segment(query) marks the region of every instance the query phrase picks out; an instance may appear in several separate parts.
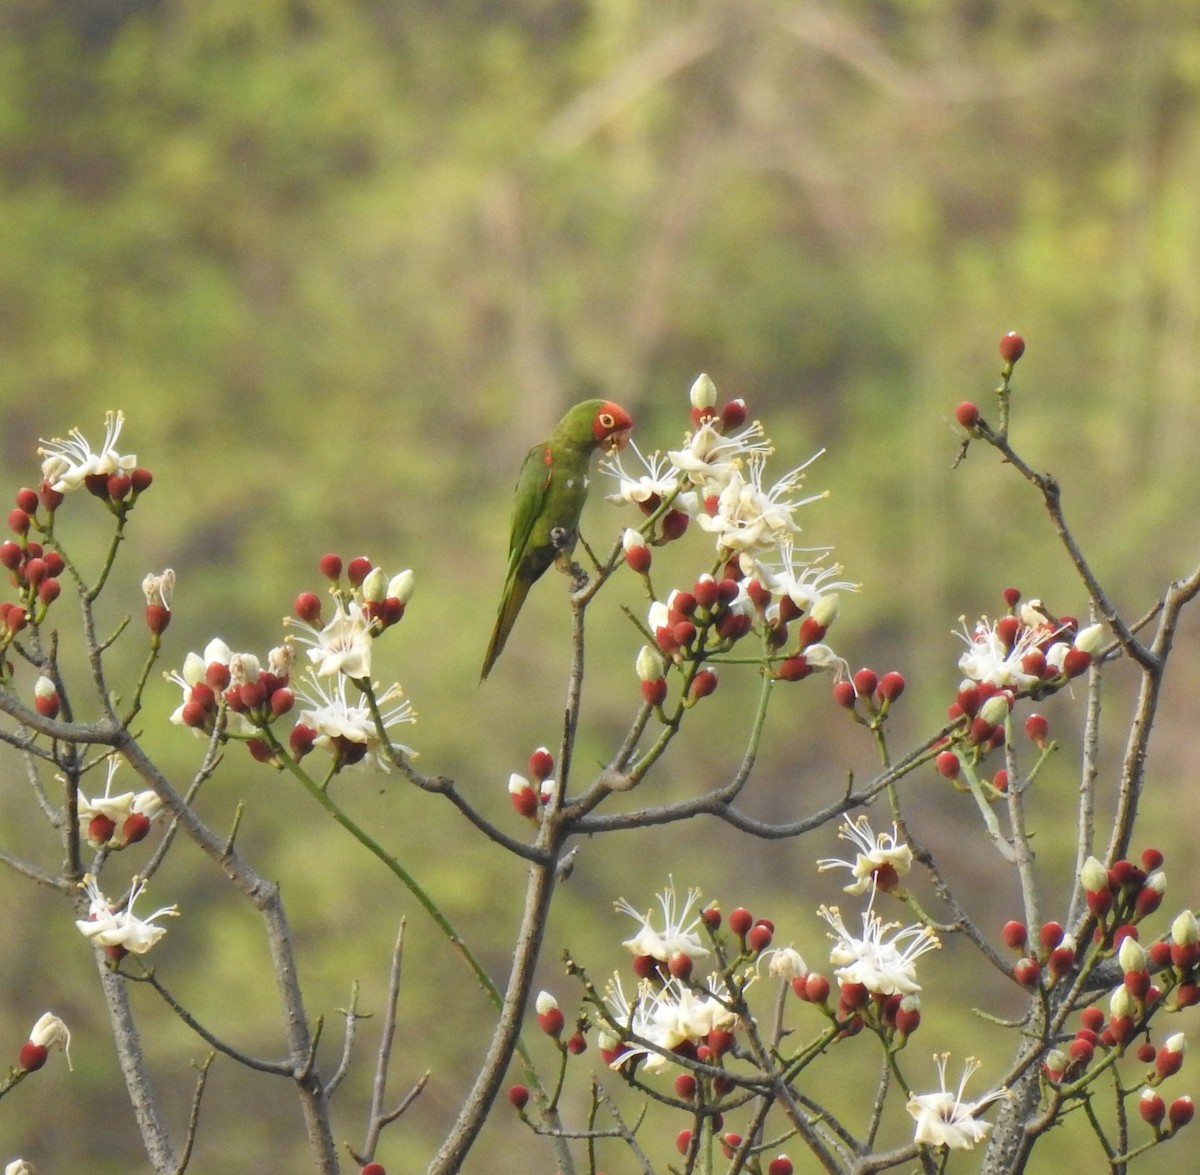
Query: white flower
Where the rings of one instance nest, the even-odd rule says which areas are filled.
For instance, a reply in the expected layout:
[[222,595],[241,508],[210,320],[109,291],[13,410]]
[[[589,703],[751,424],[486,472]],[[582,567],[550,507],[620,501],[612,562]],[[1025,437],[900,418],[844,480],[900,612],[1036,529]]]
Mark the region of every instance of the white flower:
[[148,605],[155,605],[160,604],[166,611],[170,613],[176,578],[174,570],[169,568],[158,574],[150,573],[145,576],[142,583],[142,589]]
[[662,926],[659,930],[652,926],[653,910],[643,916],[624,898],[615,903],[615,909],[631,916],[641,923],[641,928],[633,937],[623,943],[635,956],[648,957],[664,962],[680,952],[694,958],[709,954],[695,931],[703,919],[699,914],[691,918],[692,911],[701,896],[700,890],[695,888],[688,890],[684,903],[680,908],[672,879],[668,887],[657,895],[662,915]]
[[629,1039],[614,1041],[610,1038],[601,1045],[610,1052],[620,1046],[621,1050],[610,1062],[611,1068],[619,1068],[635,1058],[643,1058],[643,1065],[649,1071],[660,1069],[670,1062],[669,1053],[685,1042],[700,1043],[716,1028],[731,1030],[737,1025],[737,1016],[728,1007],[729,993],[719,975],[714,973],[708,980],[705,989],[698,991],[674,977],[657,991],[647,980],[639,984],[637,1001],[631,1007],[622,989],[619,974],[606,990],[606,1002],[611,1018],[629,1032]]
[[874,883],[878,871],[886,865],[894,870],[897,876],[904,876],[911,868],[913,856],[909,846],[898,841],[898,831],[895,823],[891,833],[874,834],[865,815],[861,815],[852,823],[847,821],[839,828],[838,837],[857,846],[858,850],[853,863],[835,858],[817,860],[818,870],[822,872],[837,868],[849,868],[855,880],[844,888],[847,893],[856,895],[866,892]]
[[308,646],[307,654],[315,672],[320,677],[342,674],[357,680],[370,679],[373,627],[357,600],[346,601],[338,597],[334,618],[320,630],[293,617],[286,618],[284,623],[299,629],[302,634],[299,639]]
[[607,500],[618,504],[628,502],[653,512],[661,501],[673,496],[679,488],[680,480],[678,474],[658,452],[646,457],[638,448],[632,438],[626,447],[641,465],[641,471],[628,472],[623,465],[621,455],[615,452],[600,462],[599,470],[618,481],[617,492],[607,496]]
[[760,460],[773,451],[760,422],[754,421],[731,436],[722,435],[719,419],[712,419],[703,424],[687,437],[683,448],[667,452],[667,456],[676,471],[689,483],[706,495],[720,494],[746,460]]
[[1028,689],[1040,680],[1038,674],[1026,671],[1022,664],[1025,657],[1036,649],[1045,638],[1046,633],[1021,625],[1011,648],[1006,648],[1005,642],[997,633],[997,623],[992,623],[984,616],[971,630],[967,630],[965,618],[959,618],[964,631],[957,634],[966,642],[968,649],[959,659],[958,666],[967,678],[978,683],[989,682],[999,688]]
[[[339,675],[334,686],[327,690],[317,677],[309,677],[305,688],[296,690],[298,699],[310,708],[301,711],[298,722],[316,731],[313,745],[328,750],[339,765],[355,765],[370,755],[381,770],[389,772],[391,765],[389,747],[384,744],[366,696],[360,693],[357,702],[350,702],[346,695],[346,676]],[[415,713],[397,683],[376,697],[385,730],[397,725],[416,721]],[[416,758],[416,751],[401,744],[392,743],[390,747],[410,758]]]
[[90,899],[88,920],[76,920],[76,926],[84,936],[105,947],[121,947],[134,954],[144,954],[153,947],[166,932],[165,928],[153,924],[156,918],[179,915],[178,906],[163,907],[143,920],[132,913],[133,906],[145,887],[145,881],[135,877],[127,905],[123,910],[117,911],[99,889],[96,878],[88,874],[81,884]]
[[806,467],[822,453],[818,453],[805,464],[789,472],[767,491],[763,486],[764,459],[759,455],[752,456],[744,471],[734,469],[717,497],[714,513],[699,513],[696,521],[701,528],[716,536],[718,551],[725,555],[751,553],[780,547],[799,527],[792,516],[800,507],[827,496],[827,491],[798,500],[790,497],[802,482]]
[[80,792],[78,799],[78,813],[80,821],[84,825],[97,815],[104,815],[119,827],[132,811],[135,795],[132,791],[115,795],[111,795],[111,786],[116,771],[120,764],[120,759],[115,755],[109,755],[107,765],[107,775],[104,795],[90,800]]
[[69,1052],[71,1034],[64,1021],[50,1012],[46,1012],[37,1020],[30,1033],[29,1042],[35,1045],[47,1048],[58,1046],[62,1048],[66,1057],[69,1069],[72,1069]]
[[23,1159],[18,1158],[8,1163],[4,1170],[4,1175],[36,1175],[36,1169],[33,1164]]
[[831,548],[797,549],[790,538],[785,538],[778,545],[775,560],[759,560],[753,552],[744,553],[739,560],[743,573],[748,577],[757,579],[773,596],[788,597],[803,610],[810,610],[831,593],[842,590],[859,591],[859,584],[834,579],[844,571],[840,564],[821,565],[823,561],[831,552]]
[[809,969],[800,953],[793,946],[774,948],[761,956],[759,962],[767,961],[769,977],[787,981],[808,976]]
[[91,475],[109,475],[136,468],[136,455],[121,456],[114,449],[125,419],[122,411],[105,413],[105,439],[99,451],[94,453],[79,429],[72,429],[68,438],[54,438],[50,441],[42,440],[38,452],[43,458],[42,476],[56,492],[65,493],[77,488]]
[[966,1150],[971,1149],[989,1133],[992,1124],[977,1119],[976,1115],[994,1102],[1008,1096],[1007,1088],[1000,1087],[974,1102],[963,1101],[963,1091],[967,1081],[980,1066],[975,1058],[967,1058],[957,1092],[951,1094],[945,1087],[945,1069],[950,1054],[944,1053],[934,1058],[938,1069],[940,1089],[930,1093],[911,1096],[906,1109],[917,1122],[914,1141],[920,1144]]
[[818,912],[834,930],[835,943],[829,954],[840,984],[859,983],[874,995],[909,994],[922,990],[916,980],[915,961],[921,955],[941,945],[935,933],[926,926],[916,924],[902,928],[900,923],[884,923],[871,909],[863,913],[863,936],[855,938],[845,926],[838,907],[821,907]]

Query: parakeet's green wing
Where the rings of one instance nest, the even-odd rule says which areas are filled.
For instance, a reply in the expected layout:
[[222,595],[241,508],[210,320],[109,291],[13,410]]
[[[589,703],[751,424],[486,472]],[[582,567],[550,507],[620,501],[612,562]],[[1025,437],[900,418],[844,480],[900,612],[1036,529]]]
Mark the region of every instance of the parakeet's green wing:
[[524,461],[515,489],[508,566],[496,622],[484,661],[481,677],[485,678],[502,650],[530,587],[544,568],[540,568],[536,574],[523,574],[522,568],[537,519],[543,514],[552,473],[548,445],[540,444],[530,450]]

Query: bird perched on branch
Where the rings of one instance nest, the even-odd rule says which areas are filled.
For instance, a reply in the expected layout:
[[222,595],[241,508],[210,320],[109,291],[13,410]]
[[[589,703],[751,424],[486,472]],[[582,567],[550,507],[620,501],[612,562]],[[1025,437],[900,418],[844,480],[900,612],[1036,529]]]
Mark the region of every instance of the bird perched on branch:
[[482,666],[481,679],[486,678],[504,646],[532,584],[557,560],[567,565],[576,542],[578,523],[587,494],[589,461],[597,447],[612,452],[626,445],[633,422],[627,411],[609,400],[591,399],[574,405],[558,423],[548,440],[532,447],[525,459],[515,488],[507,575],[494,629]]

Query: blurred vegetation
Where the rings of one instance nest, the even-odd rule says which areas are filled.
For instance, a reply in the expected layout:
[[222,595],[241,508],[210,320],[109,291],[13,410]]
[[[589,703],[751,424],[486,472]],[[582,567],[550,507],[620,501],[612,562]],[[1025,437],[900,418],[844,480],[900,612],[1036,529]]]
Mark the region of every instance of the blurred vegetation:
[[[630,407],[644,448],[666,447],[686,424],[686,388],[700,369],[764,418],[786,468],[826,446],[809,482],[834,493],[806,514],[806,540],[832,544],[863,592],[846,598],[832,642],[853,663],[903,669],[912,684],[900,726],[914,737],[938,717],[956,683],[955,618],[999,609],[1008,582],[1068,613],[1087,606],[1028,493],[982,452],[952,474],[954,404],[976,398],[988,414],[1001,333],[1018,328],[1030,342],[1016,378],[1014,443],[1063,480],[1067,512],[1118,603],[1137,614],[1195,553],[1198,317],[1200,313],[1200,21],[1190,0],[1140,6],[1092,0],[858,0],[820,4],[763,0],[204,0],[7,0],[0,12],[0,467],[11,490],[36,478],[35,444],[76,425],[93,437],[108,406],[128,413],[122,444],[158,475],[136,515],[113,615],[139,611],[141,574],[170,565],[180,577],[167,663],[214,636],[263,652],[326,549],[417,570],[418,594],[394,641],[395,669],[421,714],[411,737],[426,769],[450,775],[505,821],[505,783],[535,745],[557,743],[567,622],[560,582],[537,589],[492,680],[475,685],[506,550],[509,491],[522,453],[575,398],[602,392]],[[395,1091],[432,1068],[432,1084],[378,1155],[393,1175],[422,1170],[484,1046],[488,1009],[458,961],[407,898],[286,782],[234,752],[199,804],[220,828],[246,800],[240,844],[282,884],[306,950],[309,1008],[327,1016],[324,1066],[336,1064],[336,1022],[353,976],[376,1011],[398,918],[410,915]],[[143,1169],[94,977],[61,903],[9,877],[0,894],[9,947],[0,966],[10,1046],[48,1005],[72,1024],[76,1073],[54,1063],[0,1112],[0,1153],[100,1175]],[[835,847],[831,829],[811,843],[760,845],[703,824],[584,845],[549,937],[544,984],[572,1000],[554,958],[566,944],[600,977],[620,960],[612,897],[646,905],[668,871],[728,904],[750,903],[814,959],[825,949],[812,910],[836,892],[811,866]],[[184,845],[152,887],[186,911],[154,956],[160,974],[202,1019],[249,1051],[274,1055],[280,1036],[258,927]],[[359,774],[335,785],[399,852],[503,976],[523,875],[440,805],[393,781]],[[873,767],[869,750],[812,681],[775,711],[752,802],[761,814],[791,817]],[[306,1168],[291,1091],[217,1061],[203,1111],[195,1171]],[[638,603],[628,583],[594,611],[590,725],[579,763],[602,759],[634,708],[633,651],[616,602]],[[737,760],[748,701],[729,677],[654,788],[681,795],[715,782]],[[952,878],[977,877],[1000,925],[1011,895],[968,855],[969,806],[930,777],[913,796]],[[953,949],[931,961],[922,1054],[975,1032],[965,1007],[993,998]],[[138,992],[164,1092],[182,1125],[201,1046]],[[498,1175],[550,1168],[502,1109],[469,1168]],[[1190,712],[1170,709],[1148,818],[1193,784],[1184,752]],[[199,745],[164,722],[177,697],[166,687],[145,725],[147,744],[182,781],[199,759]],[[12,769],[0,796],[5,848],[46,850],[32,801]],[[340,1099],[339,1137],[360,1140],[366,1052]],[[584,532],[605,543],[623,520],[593,502]],[[1056,864],[1055,803],[1048,794],[1043,851]],[[1008,1054],[994,1031],[977,1048],[998,1069]],[[1068,811],[1074,784],[1066,755],[1058,779]],[[93,541],[80,501],[74,550]]]

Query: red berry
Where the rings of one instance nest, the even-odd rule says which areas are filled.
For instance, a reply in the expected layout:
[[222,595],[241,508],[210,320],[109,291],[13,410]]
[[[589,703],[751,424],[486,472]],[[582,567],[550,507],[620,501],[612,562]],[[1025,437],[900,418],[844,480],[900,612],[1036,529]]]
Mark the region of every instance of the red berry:
[[744,938],[754,924],[754,920],[750,912],[746,908],[738,907],[729,913],[728,922],[730,930],[740,938]]
[[1035,713],[1028,716],[1026,720],[1024,729],[1027,737],[1040,748],[1044,749],[1045,741],[1049,731],[1049,722],[1042,714]]
[[895,701],[903,692],[906,686],[905,678],[898,672],[892,671],[883,675],[878,684],[876,692],[881,699],[887,701]]
[[869,696],[873,694],[879,683],[878,675],[869,668],[862,668],[853,675],[853,685],[858,696]]
[[676,1136],[675,1144],[680,1153],[686,1155],[689,1149],[692,1138],[692,1132],[687,1129],[683,1129]]
[[968,401],[964,401],[955,408],[955,416],[959,424],[965,429],[969,431],[975,428],[980,418],[980,412],[977,405]]
[[853,710],[857,697],[853,684],[848,681],[839,681],[833,686],[832,695],[836,704],[849,710]]
[[794,1169],[792,1162],[787,1156],[781,1154],[770,1162],[767,1169],[768,1175],[793,1175]]
[[18,508],[10,512],[8,519],[8,525],[13,532],[19,535],[23,535],[27,534],[31,524],[30,514]]
[[759,953],[770,945],[773,935],[772,929],[766,922],[760,921],[753,925],[747,936],[747,944],[752,952]]
[[16,504],[19,509],[30,515],[35,514],[38,507],[39,501],[37,493],[33,490],[27,487],[23,487],[17,492],[16,499]]
[[810,973],[805,979],[804,983],[806,1000],[811,1003],[823,1005],[828,998],[831,988],[829,978],[816,973]]
[[1039,932],[1039,940],[1044,949],[1050,951],[1057,947],[1064,937],[1065,932],[1063,926],[1055,921],[1047,921],[1042,926]]
[[696,1077],[689,1073],[681,1073],[675,1078],[674,1087],[677,1096],[682,1100],[689,1101],[694,1098],[697,1087]]
[[346,569],[347,577],[352,586],[359,586],[374,567],[367,556],[357,556],[350,561]]
[[132,488],[135,494],[140,494],[152,484],[153,478],[152,472],[148,469],[144,467],[136,467],[130,472],[129,476]]
[[329,553],[319,559],[318,567],[322,576],[335,582],[340,578],[343,566],[341,558],[335,554]]
[[934,761],[935,767],[939,774],[948,779],[954,779],[960,774],[961,764],[957,755],[952,751],[944,751],[937,755]]
[[540,1029],[548,1035],[556,1037],[560,1035],[565,1023],[565,1019],[561,1009],[554,1007],[538,1014],[537,1018]]
[[681,951],[676,953],[668,960],[667,967],[670,974],[677,979],[686,980],[690,977],[693,969],[693,961],[690,956]]
[[1015,920],[1011,920],[1004,925],[1002,932],[1002,937],[1005,945],[1014,950],[1022,950],[1027,942],[1028,934],[1025,924]]
[[1025,340],[1015,332],[1007,332],[1000,341],[999,348],[1002,359],[1008,364],[1015,364],[1022,356],[1025,350]]
[[320,622],[321,602],[318,596],[312,592],[302,592],[296,598],[293,605],[294,614],[305,623],[316,625]]
[[1024,987],[1035,987],[1040,977],[1040,967],[1036,959],[1027,956],[1017,961],[1013,969],[1014,978]]

